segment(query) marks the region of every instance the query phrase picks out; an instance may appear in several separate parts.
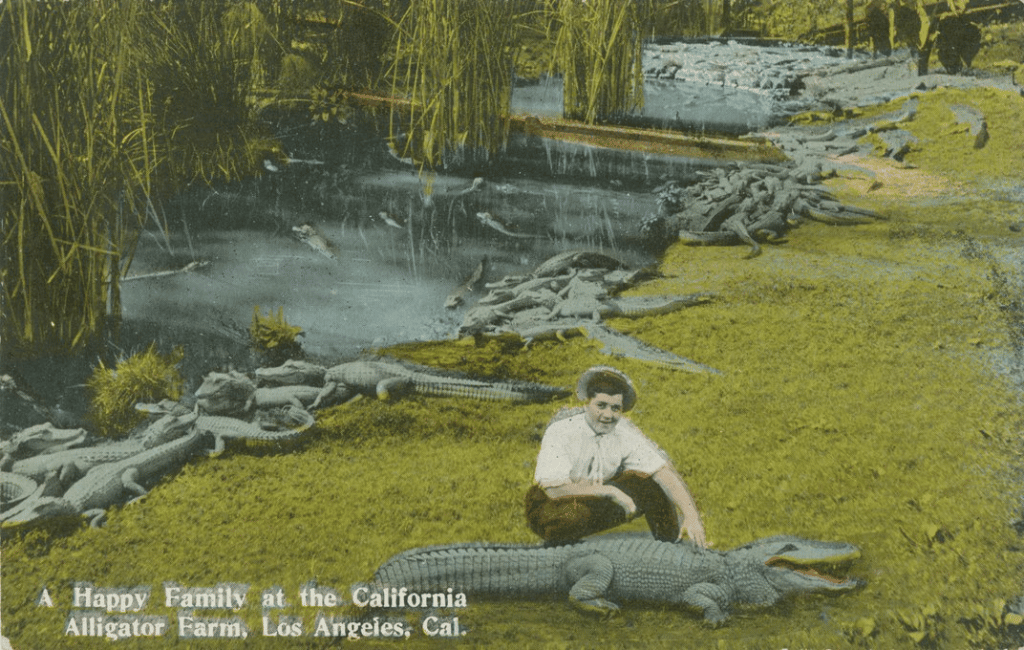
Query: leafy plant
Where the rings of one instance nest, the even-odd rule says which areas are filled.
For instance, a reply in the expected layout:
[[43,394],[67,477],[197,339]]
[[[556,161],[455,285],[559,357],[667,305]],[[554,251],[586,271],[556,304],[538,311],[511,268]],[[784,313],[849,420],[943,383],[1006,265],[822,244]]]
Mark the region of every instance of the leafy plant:
[[165,399],[177,400],[181,397],[184,381],[177,367],[184,357],[184,351],[179,346],[169,354],[161,355],[152,344],[145,352],[138,353],[117,363],[114,368],[107,368],[101,361],[85,384],[91,395],[90,406],[90,416],[101,436],[116,437],[127,435],[145,416],[134,408],[136,402],[153,402]]
[[301,327],[290,325],[283,316],[283,308],[279,307],[276,315],[270,309],[265,317],[261,313],[259,305],[254,308],[253,320],[250,330],[250,341],[255,351],[286,359],[290,356],[300,351],[300,344],[297,338],[303,333]]

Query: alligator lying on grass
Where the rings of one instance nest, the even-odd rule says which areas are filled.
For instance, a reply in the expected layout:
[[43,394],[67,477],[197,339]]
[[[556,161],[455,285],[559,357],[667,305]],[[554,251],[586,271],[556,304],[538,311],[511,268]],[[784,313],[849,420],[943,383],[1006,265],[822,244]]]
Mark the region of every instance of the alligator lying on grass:
[[715,369],[642,342],[603,325],[602,319],[615,316],[633,318],[660,315],[710,302],[714,295],[708,293],[650,296],[618,296],[619,292],[635,285],[652,274],[649,270],[627,271],[623,263],[605,254],[587,251],[565,251],[547,260],[528,276],[507,276],[501,281],[486,285],[492,290],[466,313],[458,334],[463,335],[504,337],[512,333],[523,339],[527,347],[537,340],[552,338],[560,340],[573,333],[583,333],[601,342],[603,354],[636,359],[683,371],[718,374]]
[[3,522],[4,527],[28,523],[39,519],[58,516],[86,516],[93,527],[98,526],[105,516],[107,507],[120,503],[126,492],[142,497],[147,491],[139,482],[154,482],[167,473],[180,467],[193,455],[199,452],[208,436],[204,430],[193,427],[190,432],[178,438],[116,462],[110,462],[96,467],[72,485],[61,497],[43,496],[29,500],[13,511],[4,513]]
[[[307,381],[323,385],[321,395],[349,395],[354,392],[371,395],[384,399],[403,392],[442,397],[463,397],[485,400],[503,400],[525,402],[541,402],[566,396],[568,389],[532,382],[511,380],[499,381],[465,377],[449,371],[392,360],[362,360],[339,364],[330,368],[320,368],[307,362],[290,361],[276,368],[260,368],[256,373],[259,382],[277,386],[286,385],[293,381]],[[322,405],[318,398],[309,407],[316,408]]]
[[718,625],[728,618],[730,606],[744,604],[767,607],[792,594],[849,591],[862,584],[860,580],[832,578],[815,570],[848,563],[860,556],[859,548],[846,543],[816,541],[790,536],[777,536],[758,540],[727,552],[700,549],[687,542],[659,542],[645,533],[604,535],[565,545],[461,544],[413,549],[392,557],[379,568],[374,577],[374,589],[405,588],[414,592],[442,591],[451,588],[457,592],[503,598],[542,597],[568,592],[571,603],[582,610],[608,615],[616,613],[620,607],[613,601],[642,601],[693,606],[702,610],[705,621]]
[[26,476],[38,481],[52,472],[58,473],[62,483],[66,484],[96,466],[125,459],[149,449],[184,435],[195,422],[195,414],[175,415],[167,414],[152,423],[139,437],[101,445],[81,447],[50,453],[42,454],[16,461],[9,468],[11,472]]
[[325,389],[336,390],[340,387],[346,387],[364,394],[373,394],[382,399],[407,391],[415,394],[446,397],[464,397],[484,400],[530,402],[541,402],[566,396],[570,391],[565,388],[524,381],[502,381],[480,380],[437,373],[437,369],[392,361],[355,361],[337,365],[326,370],[325,377]]

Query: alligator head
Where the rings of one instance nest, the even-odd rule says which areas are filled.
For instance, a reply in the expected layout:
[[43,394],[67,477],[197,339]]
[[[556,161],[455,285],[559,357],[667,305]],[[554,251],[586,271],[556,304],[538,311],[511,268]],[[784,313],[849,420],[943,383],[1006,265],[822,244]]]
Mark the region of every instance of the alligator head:
[[25,429],[17,433],[8,441],[0,442],[0,454],[9,454],[13,455],[20,451],[28,450],[33,453],[50,453],[71,448],[83,444],[88,436],[85,429],[79,428],[59,429],[49,422],[45,422]]
[[265,368],[258,368],[255,373],[258,384],[270,386],[293,385],[307,385],[320,386],[324,383],[325,367],[302,360],[290,359],[280,366]]
[[255,384],[245,375],[236,371],[226,373],[212,372],[205,377],[203,383],[196,391],[195,395],[198,405],[203,412],[211,414],[223,414],[248,410],[255,391]]
[[827,542],[782,535],[758,540],[733,550],[730,554],[750,561],[757,561],[764,565],[763,576],[776,593],[776,598],[792,593],[851,590],[863,585],[862,580],[837,577],[833,574],[861,556],[857,546],[842,542]]
[[186,434],[196,422],[199,414],[193,411],[178,415],[172,414],[164,415],[147,428],[143,435],[143,447],[149,449],[178,438]]

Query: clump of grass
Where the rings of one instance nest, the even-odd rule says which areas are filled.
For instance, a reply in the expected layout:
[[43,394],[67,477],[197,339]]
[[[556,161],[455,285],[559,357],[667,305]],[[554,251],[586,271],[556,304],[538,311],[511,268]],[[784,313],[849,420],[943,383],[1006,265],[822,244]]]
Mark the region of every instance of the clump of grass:
[[164,399],[176,400],[181,397],[184,381],[177,367],[184,357],[184,351],[180,346],[167,355],[160,354],[152,344],[145,352],[138,353],[117,363],[114,368],[108,368],[101,362],[87,381],[87,388],[91,394],[90,407],[90,417],[100,435],[108,437],[118,437],[127,435],[133,427],[143,420],[145,416],[133,407],[138,402],[154,402]]
[[250,330],[250,343],[255,353],[274,361],[282,362],[301,353],[301,344],[297,338],[302,335],[302,328],[288,323],[283,314],[283,308],[279,307],[276,314],[270,309],[265,317],[257,304],[254,309],[253,318]]

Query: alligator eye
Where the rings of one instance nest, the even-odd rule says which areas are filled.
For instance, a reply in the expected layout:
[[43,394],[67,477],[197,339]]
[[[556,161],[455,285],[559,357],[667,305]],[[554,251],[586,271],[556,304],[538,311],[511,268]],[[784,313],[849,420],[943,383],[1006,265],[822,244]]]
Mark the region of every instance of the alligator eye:
[[798,550],[798,547],[792,544],[786,544],[785,546],[777,550],[776,553],[784,553],[790,551]]

